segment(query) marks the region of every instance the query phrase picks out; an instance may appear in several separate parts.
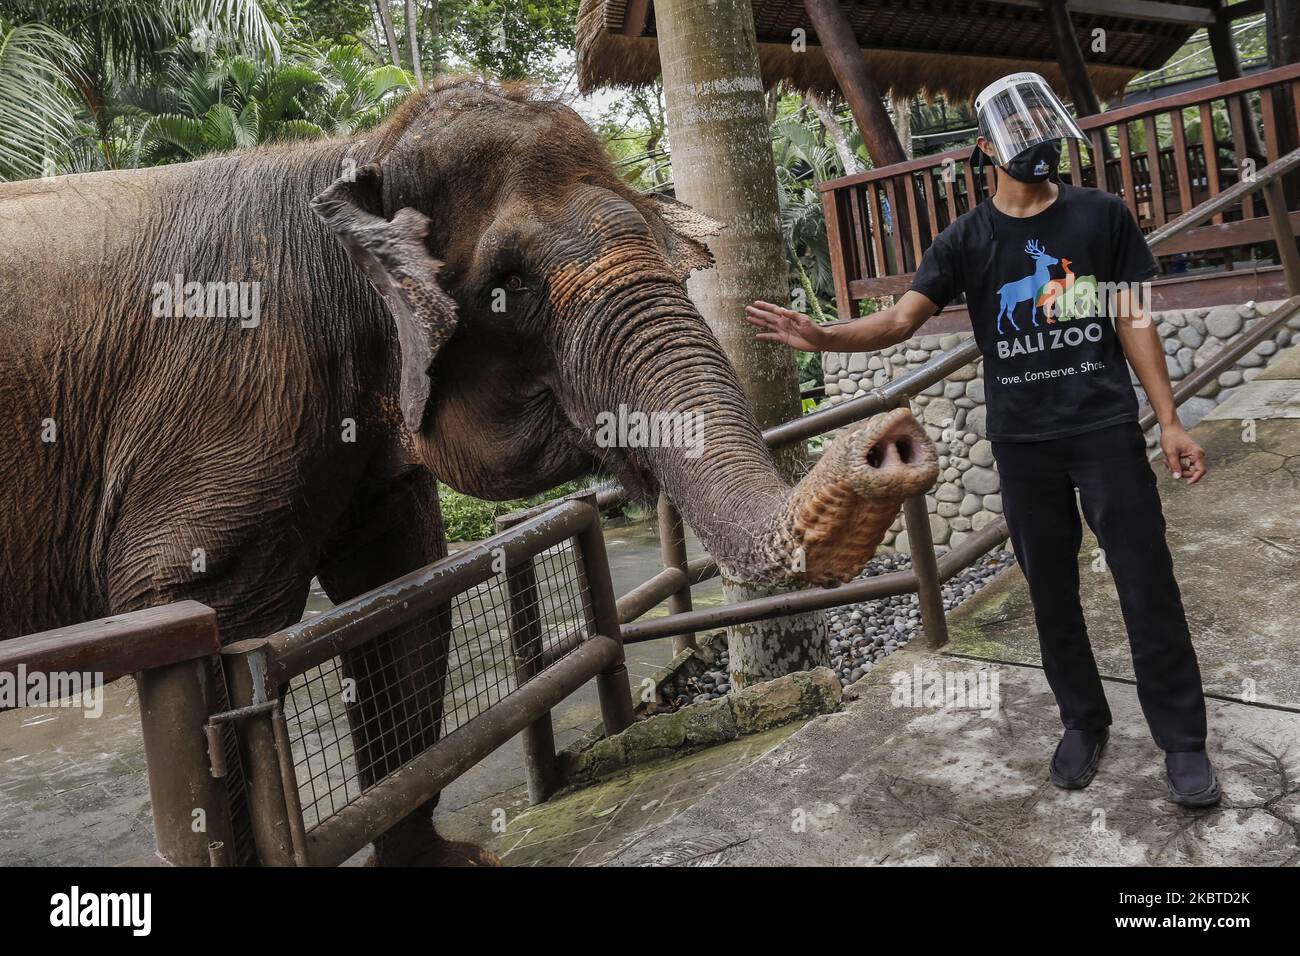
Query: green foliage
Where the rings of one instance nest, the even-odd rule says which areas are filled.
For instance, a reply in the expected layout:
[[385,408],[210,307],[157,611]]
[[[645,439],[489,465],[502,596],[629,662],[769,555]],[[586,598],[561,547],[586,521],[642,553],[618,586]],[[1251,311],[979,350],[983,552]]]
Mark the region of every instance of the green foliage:
[[355,43],[358,38],[372,35],[374,28],[374,9],[372,3],[356,0],[286,0],[284,7],[286,19],[293,23],[297,34],[303,38],[326,42]]
[[141,123],[141,160],[151,164],[188,160],[209,153],[253,146],[272,141],[315,138],[324,135],[346,135],[376,125],[413,85],[411,76],[392,66],[374,66],[359,45],[334,45],[321,52],[305,44],[288,48],[286,57],[275,64],[222,50],[203,55],[183,48],[173,52],[166,83],[123,88],[117,92],[120,102],[135,109],[133,119]]
[[440,5],[440,19],[451,26],[445,46],[452,60],[457,60],[471,70],[507,80],[556,78],[555,61],[562,53],[574,49],[578,0],[445,0]]
[[483,500],[462,494],[444,485],[439,485],[439,497],[445,534],[448,541],[470,541],[479,540],[495,533],[495,518],[588,489],[595,483],[593,479],[583,479],[565,484],[537,496],[500,502]]
[[624,180],[633,187],[645,191],[658,191],[671,182],[672,175],[668,154],[665,147],[666,122],[662,98],[662,84],[657,81],[653,86],[629,92],[615,101],[592,125],[605,144],[610,158]]
[[75,131],[75,104],[63,83],[64,67],[75,55],[75,46],[62,34],[40,23],[12,24],[0,16],[0,180],[40,176],[52,147],[68,141]]
[[[844,166],[826,130],[813,112],[796,96],[784,97],[772,128],[773,154],[778,180],[782,230],[790,272],[790,287],[800,289],[804,301],[794,303],[818,321],[836,318],[834,288],[822,201],[818,186],[825,181],[845,176]],[[851,128],[845,131],[852,151],[861,158],[861,138]]]
[[571,66],[577,0],[414,0],[415,17],[407,24],[405,2],[383,0],[392,16],[399,49],[391,52],[372,5],[355,0],[0,0],[0,179],[26,178],[48,172],[77,172],[183,161],[210,153],[280,140],[354,134],[378,124],[412,86],[411,31],[427,76],[434,76],[436,64],[502,79],[558,80]]

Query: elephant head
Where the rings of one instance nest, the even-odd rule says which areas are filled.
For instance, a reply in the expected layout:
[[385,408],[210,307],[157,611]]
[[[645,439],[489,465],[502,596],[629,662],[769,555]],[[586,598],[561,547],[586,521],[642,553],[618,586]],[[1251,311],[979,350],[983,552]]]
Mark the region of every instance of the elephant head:
[[729,577],[745,584],[838,583],[853,577],[874,552],[904,498],[928,487],[938,474],[934,447],[906,409],[895,410],[836,440],[809,475],[792,490],[780,477],[732,367],[684,288],[688,274],[713,262],[703,239],[717,226],[674,200],[637,194],[620,181],[600,142],[578,115],[562,104],[532,100],[526,91],[458,81],[415,94],[373,138],[357,145],[364,164],[313,200],[313,206],[387,302],[400,341],[399,401],[417,454],[438,478],[465,493],[496,500],[537,493],[603,465],[645,501],[665,489]]

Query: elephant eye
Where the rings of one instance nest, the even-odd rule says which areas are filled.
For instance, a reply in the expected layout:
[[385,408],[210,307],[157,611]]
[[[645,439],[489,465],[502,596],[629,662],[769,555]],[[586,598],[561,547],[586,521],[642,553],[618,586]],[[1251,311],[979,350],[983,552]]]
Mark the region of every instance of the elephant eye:
[[504,286],[508,292],[522,292],[526,287],[526,283],[523,277],[516,273],[511,273],[505,279]]

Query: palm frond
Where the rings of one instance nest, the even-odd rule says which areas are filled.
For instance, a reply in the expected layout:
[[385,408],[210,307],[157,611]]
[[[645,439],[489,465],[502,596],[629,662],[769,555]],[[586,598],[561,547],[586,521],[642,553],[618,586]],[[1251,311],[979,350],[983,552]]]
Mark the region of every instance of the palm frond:
[[41,23],[11,24],[0,18],[0,178],[13,179],[40,175],[47,167],[47,158],[66,150],[76,132],[73,102],[67,92],[68,74],[65,67],[76,58],[76,47],[67,36]]

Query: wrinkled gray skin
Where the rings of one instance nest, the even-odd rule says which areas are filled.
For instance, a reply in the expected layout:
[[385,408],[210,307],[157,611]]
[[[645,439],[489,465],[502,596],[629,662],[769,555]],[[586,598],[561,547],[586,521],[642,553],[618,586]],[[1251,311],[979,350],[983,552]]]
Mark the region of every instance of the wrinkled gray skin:
[[[619,182],[597,139],[566,106],[530,101],[525,93],[460,82],[415,94],[383,128],[361,138],[240,153],[173,167],[0,185],[0,639],[188,597],[216,608],[224,641],[264,635],[299,619],[313,574],[338,603],[444,555],[435,479],[474,496],[503,499],[542,491],[604,465],[645,498],[664,487],[732,578],[760,583],[844,581],[869,557],[902,498],[934,480],[933,450],[906,412],[892,413],[836,447],[831,464],[792,491],[778,476],[727,359],[684,291],[684,276],[711,261],[698,236],[709,229],[687,209],[635,195]],[[596,414],[622,405],[646,411],[692,410],[705,413],[705,452],[692,458],[682,449],[602,449],[593,441]],[[180,273],[188,281],[260,281],[260,326],[242,330],[238,319],[152,317],[153,285]],[[355,442],[342,440],[347,419],[355,421]],[[192,569],[201,547],[207,569]]]

